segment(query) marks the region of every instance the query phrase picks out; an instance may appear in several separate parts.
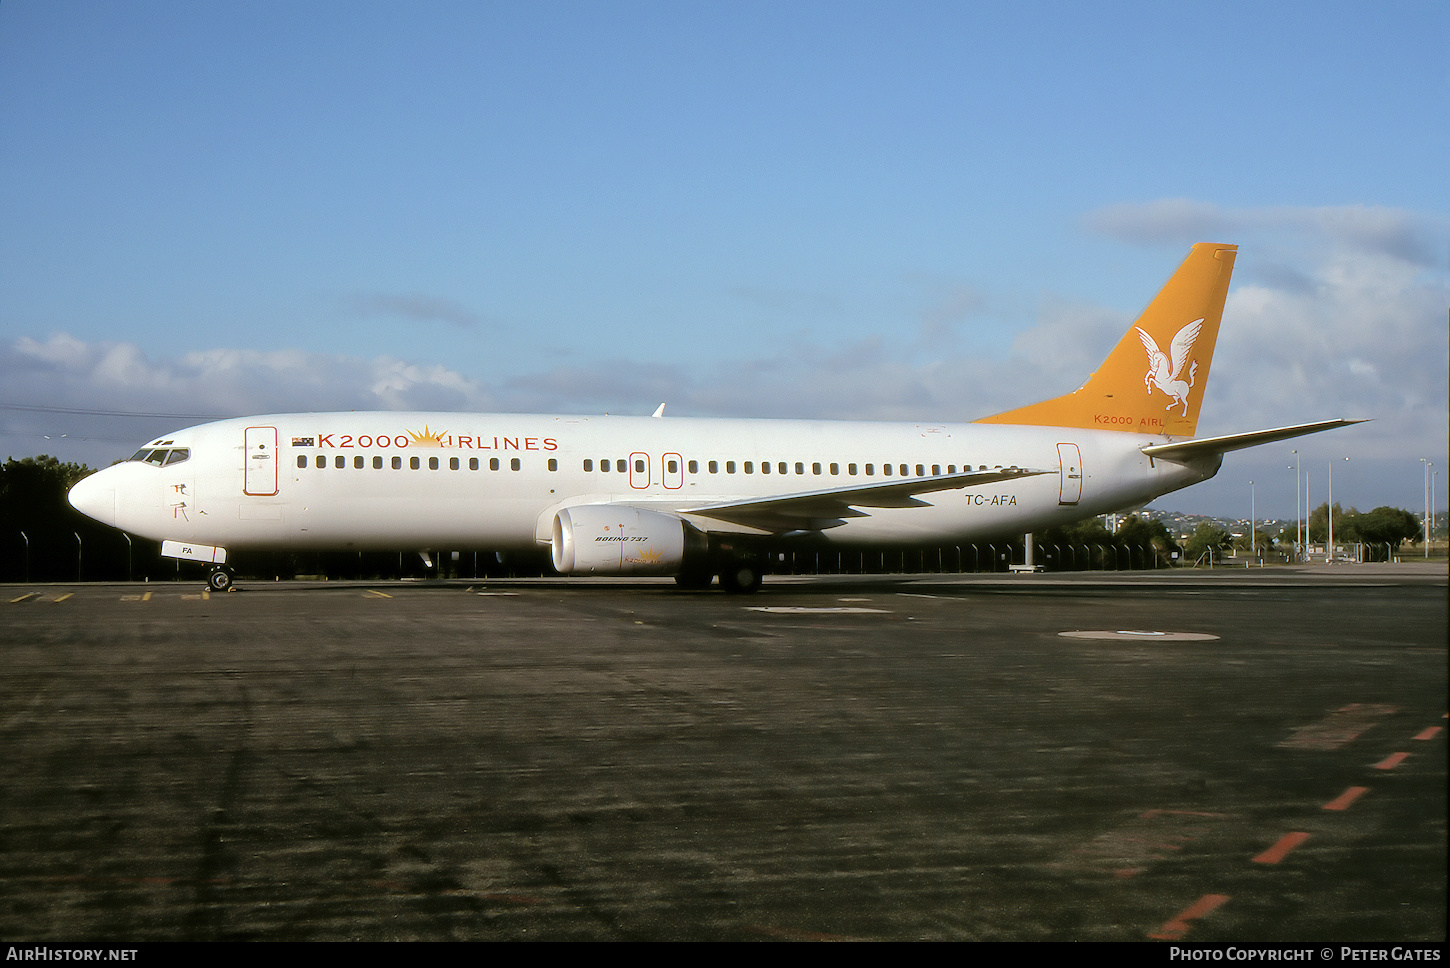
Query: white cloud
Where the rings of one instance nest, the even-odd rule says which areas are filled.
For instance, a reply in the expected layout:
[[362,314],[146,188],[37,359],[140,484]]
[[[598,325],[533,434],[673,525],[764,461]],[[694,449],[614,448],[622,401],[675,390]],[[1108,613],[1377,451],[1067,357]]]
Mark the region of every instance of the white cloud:
[[1333,247],[1365,255],[1378,253],[1411,265],[1445,270],[1449,256],[1450,220],[1391,208],[1361,205],[1313,207],[1272,206],[1259,208],[1230,208],[1184,199],[1166,199],[1145,203],[1129,203],[1105,207],[1087,215],[1085,225],[1092,232],[1135,244],[1184,246],[1201,241],[1238,242],[1250,246],[1254,240],[1265,240],[1274,245],[1318,248]]

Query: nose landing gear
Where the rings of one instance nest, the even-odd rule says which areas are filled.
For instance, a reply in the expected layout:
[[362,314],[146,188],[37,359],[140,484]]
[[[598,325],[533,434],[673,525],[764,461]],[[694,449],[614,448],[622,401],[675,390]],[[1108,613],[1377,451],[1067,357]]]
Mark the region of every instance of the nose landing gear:
[[207,584],[210,591],[221,593],[229,591],[232,587],[235,576],[233,570],[223,565],[212,567],[207,576]]

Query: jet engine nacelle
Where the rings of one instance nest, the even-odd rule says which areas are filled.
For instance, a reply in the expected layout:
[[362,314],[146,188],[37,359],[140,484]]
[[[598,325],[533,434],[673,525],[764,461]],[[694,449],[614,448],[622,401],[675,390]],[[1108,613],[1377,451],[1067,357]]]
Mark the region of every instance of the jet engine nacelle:
[[674,575],[681,574],[686,556],[704,555],[707,542],[704,534],[680,518],[668,514],[618,505],[581,505],[560,510],[554,517],[551,542],[553,563],[558,572],[568,574]]

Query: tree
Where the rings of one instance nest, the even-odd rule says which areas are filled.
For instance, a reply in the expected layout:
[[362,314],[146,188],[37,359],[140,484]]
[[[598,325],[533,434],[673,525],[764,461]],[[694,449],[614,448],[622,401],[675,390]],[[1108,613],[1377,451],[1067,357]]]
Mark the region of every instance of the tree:
[[1201,522],[1184,545],[1185,555],[1190,562],[1195,562],[1207,552],[1211,552],[1217,557],[1225,549],[1232,546],[1232,536],[1226,531],[1208,522]]
[[1165,525],[1161,522],[1150,518],[1133,515],[1121,524],[1116,535],[1118,542],[1131,548],[1151,548],[1156,558],[1166,564],[1170,562],[1173,554],[1181,551],[1180,547],[1174,540]]
[[0,466],[0,581],[72,581],[82,578],[127,578],[129,553],[135,548],[137,560],[152,561],[155,545],[137,538],[130,546],[122,533],[83,516],[70,506],[66,497],[71,486],[94,471],[84,465],[62,462],[46,454],[31,458],[10,459]]
[[1415,514],[1407,510],[1383,506],[1363,514],[1353,513],[1347,516],[1344,525],[1345,540],[1364,543],[1372,560],[1393,554],[1405,540],[1418,543],[1422,535],[1421,522]]
[[[1324,544],[1328,539],[1329,508],[1327,504],[1323,503],[1310,513],[1309,519],[1310,541]],[[1345,515],[1337,501],[1333,506],[1334,523],[1336,527],[1336,540],[1341,539],[1340,529]]]
[[1274,538],[1262,529],[1255,529],[1252,535],[1244,534],[1233,539],[1233,546],[1237,553],[1246,554],[1258,553],[1261,557],[1272,549]]

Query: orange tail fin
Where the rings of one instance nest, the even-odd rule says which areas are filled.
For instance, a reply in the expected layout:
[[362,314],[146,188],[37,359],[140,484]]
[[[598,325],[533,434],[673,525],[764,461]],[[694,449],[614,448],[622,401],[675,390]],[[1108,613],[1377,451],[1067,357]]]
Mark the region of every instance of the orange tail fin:
[[1101,365],[1080,388],[1069,394],[978,420],[982,423],[1058,426],[1181,436],[1194,435],[1236,253],[1236,246],[1204,243],[1194,244],[1189,255]]

